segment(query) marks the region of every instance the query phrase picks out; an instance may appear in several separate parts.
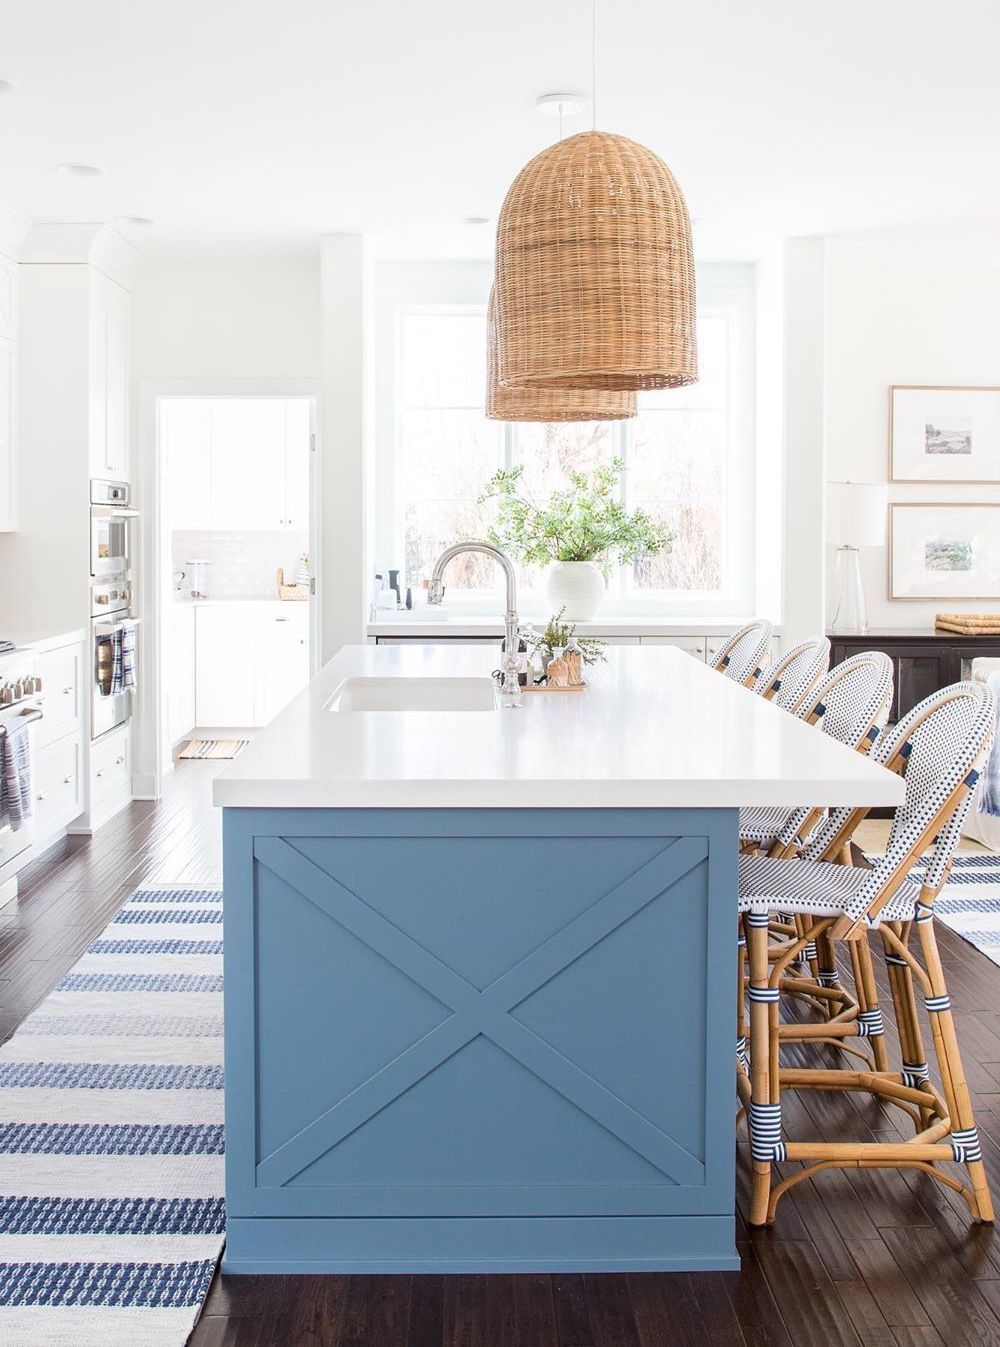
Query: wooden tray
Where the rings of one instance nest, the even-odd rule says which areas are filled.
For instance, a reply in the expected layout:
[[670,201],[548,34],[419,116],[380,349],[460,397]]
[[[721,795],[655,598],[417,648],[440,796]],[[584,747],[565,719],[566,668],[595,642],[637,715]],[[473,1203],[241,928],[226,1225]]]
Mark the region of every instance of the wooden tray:
[[576,693],[584,691],[588,685],[586,681],[577,684],[562,686],[551,685],[547,683],[541,684],[527,684],[522,689],[523,692],[541,693],[545,692],[550,693]]

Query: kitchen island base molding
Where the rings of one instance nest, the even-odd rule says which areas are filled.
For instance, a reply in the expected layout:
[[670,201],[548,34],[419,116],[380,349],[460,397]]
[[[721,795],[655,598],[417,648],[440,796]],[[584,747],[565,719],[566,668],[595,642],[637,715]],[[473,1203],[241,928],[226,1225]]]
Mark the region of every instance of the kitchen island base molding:
[[234,1273],[606,1270],[716,1270],[734,1268],[734,1064],[737,811],[712,809],[283,809],[230,807],[224,810],[227,1193],[227,1271]]
[[234,1219],[227,1223],[227,1243],[222,1269],[226,1275],[499,1273],[737,1271],[741,1264],[733,1245],[733,1217],[689,1217],[682,1223],[676,1218],[607,1218],[441,1219]]

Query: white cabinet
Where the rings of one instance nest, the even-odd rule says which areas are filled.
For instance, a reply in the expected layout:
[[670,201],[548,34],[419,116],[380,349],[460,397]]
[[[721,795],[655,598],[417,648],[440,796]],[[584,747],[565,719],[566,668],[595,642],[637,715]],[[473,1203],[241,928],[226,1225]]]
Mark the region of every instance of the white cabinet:
[[201,727],[249,727],[255,723],[254,659],[256,628],[255,605],[232,604],[198,607],[196,614],[196,698],[197,724]]
[[161,429],[167,452],[167,470],[170,478],[171,528],[178,530],[309,530],[311,407],[309,399],[235,398],[172,400],[167,404]]
[[18,264],[12,259],[0,253],[0,338],[16,341],[18,326],[18,279],[19,273]]
[[171,607],[167,625],[167,644],[165,662],[167,738],[171,746],[176,744],[195,727],[197,720],[195,689],[195,622],[196,610],[193,605],[176,602]]
[[82,735],[76,732],[63,738],[36,752],[33,786],[35,797],[35,821],[36,841],[43,844],[52,838],[83,812],[84,807]]
[[17,373],[16,346],[14,340],[9,338],[0,338],[0,531],[7,532],[15,530],[17,526],[17,450],[16,446],[17,428],[16,401]]
[[285,431],[283,402],[269,399],[235,399],[213,401],[211,427],[211,528],[216,529],[281,529],[286,517],[285,494]]
[[199,398],[181,399],[167,399],[161,404],[163,420],[161,426],[162,441],[167,447],[165,468],[168,481],[170,528],[181,531],[204,531],[210,529],[212,524],[211,505],[211,401]]
[[290,611],[273,613],[263,611],[257,625],[258,636],[255,666],[255,725],[265,725],[275,718],[305,685],[309,679],[308,603],[289,603],[283,606]]
[[18,264],[0,253],[0,533],[17,529],[17,384],[18,292]]
[[91,275],[90,316],[90,405],[89,429],[91,477],[127,480],[129,475],[128,432],[129,427],[128,360],[131,298],[129,292],[101,272],[94,270]]
[[284,527],[302,531],[309,529],[310,479],[311,403],[304,399],[298,399],[285,402],[285,504]]
[[641,640],[642,646],[653,645],[668,645],[682,650],[701,661],[705,661],[706,638],[702,636],[650,636],[642,635]]
[[83,699],[89,684],[89,670],[86,663],[86,647],[80,643],[72,643],[44,651],[37,656],[36,671],[42,682],[43,719],[36,726],[36,734],[39,744],[47,744],[75,729],[83,729]]
[[91,815],[93,823],[102,822],[131,798],[131,737],[129,724],[125,724],[103,736],[91,746],[92,796]]
[[200,729],[245,728],[268,724],[307,683],[309,676],[309,603],[253,603],[199,605],[195,610],[196,724]]

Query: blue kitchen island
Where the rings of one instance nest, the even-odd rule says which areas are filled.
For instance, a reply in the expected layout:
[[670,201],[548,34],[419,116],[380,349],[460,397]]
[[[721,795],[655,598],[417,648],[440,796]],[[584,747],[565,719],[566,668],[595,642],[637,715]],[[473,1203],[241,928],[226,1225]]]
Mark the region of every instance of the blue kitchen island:
[[224,818],[227,1219],[227,1273],[724,1269],[738,1266],[734,1242],[734,1074],[736,865],[740,805],[894,803],[900,782],[676,650],[613,650],[584,693],[528,695],[519,710],[501,710],[489,701],[490,650],[349,646],[215,783]]

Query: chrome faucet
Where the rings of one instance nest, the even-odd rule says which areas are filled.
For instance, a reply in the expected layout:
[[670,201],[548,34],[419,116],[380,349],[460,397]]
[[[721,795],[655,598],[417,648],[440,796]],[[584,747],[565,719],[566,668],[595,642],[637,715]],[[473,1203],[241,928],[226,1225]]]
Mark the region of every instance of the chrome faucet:
[[516,575],[512,562],[499,548],[485,541],[458,542],[445,550],[438,558],[433,567],[426,603],[437,606],[441,604],[445,590],[442,578],[447,565],[457,556],[472,552],[482,553],[491,557],[504,571],[506,582],[505,640],[502,667],[502,703],[504,707],[515,708],[521,704],[521,692],[518,675],[518,657],[519,633],[516,606]]

